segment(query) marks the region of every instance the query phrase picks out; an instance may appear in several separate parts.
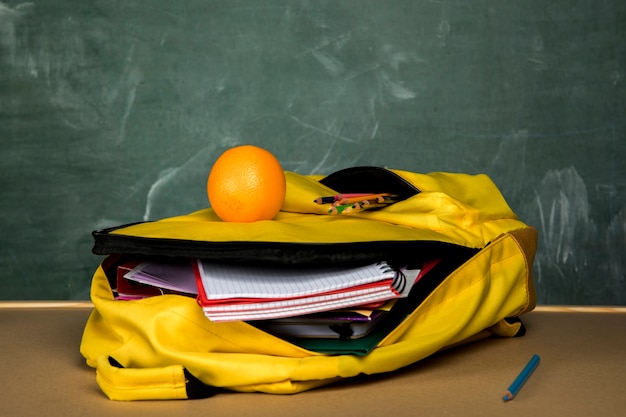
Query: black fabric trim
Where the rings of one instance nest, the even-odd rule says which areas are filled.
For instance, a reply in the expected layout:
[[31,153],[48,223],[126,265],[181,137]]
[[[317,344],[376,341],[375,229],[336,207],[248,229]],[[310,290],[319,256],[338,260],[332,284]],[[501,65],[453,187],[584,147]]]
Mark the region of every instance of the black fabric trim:
[[289,265],[300,265],[339,264],[376,262],[381,259],[398,262],[408,260],[419,262],[447,252],[451,248],[460,247],[456,245],[437,241],[378,241],[335,243],[261,242],[232,241],[226,242],[217,242],[177,239],[149,238],[115,234],[109,234],[109,230],[93,231],[94,242],[93,253],[97,255],[126,254],[153,256],[196,258],[226,262],[236,262],[265,263]]
[[223,391],[223,389],[205,384],[197,378],[190,373],[187,369],[183,368],[186,381],[186,390],[188,399],[202,399],[211,397]]
[[117,368],[124,368],[124,366],[112,357],[109,356],[108,359],[110,365]]
[[375,193],[389,193],[397,195],[401,199],[405,199],[417,194],[421,191],[412,184],[395,173],[385,168],[373,166],[360,166],[343,169],[335,172],[318,181],[322,184],[340,193],[358,192]]

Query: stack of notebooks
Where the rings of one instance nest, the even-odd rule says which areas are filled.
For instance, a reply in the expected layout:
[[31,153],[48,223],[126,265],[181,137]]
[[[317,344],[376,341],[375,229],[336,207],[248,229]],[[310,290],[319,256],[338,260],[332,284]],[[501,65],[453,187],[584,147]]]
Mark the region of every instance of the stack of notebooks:
[[166,294],[173,294],[195,297],[209,320],[216,322],[245,321],[261,329],[309,349],[327,353],[366,353],[389,331],[394,321],[389,319],[397,301],[408,296],[414,285],[432,265],[423,265],[420,269],[398,268],[382,262],[356,266],[296,267],[248,266],[211,262],[197,259],[163,262],[135,262],[118,266],[116,297],[120,300],[133,300]]
[[345,308],[377,304],[399,297],[408,287],[404,274],[384,262],[349,268],[332,267],[314,268],[281,267],[228,265],[199,261],[197,263],[197,281],[199,292],[199,301],[207,317],[214,321],[273,319],[296,316]]

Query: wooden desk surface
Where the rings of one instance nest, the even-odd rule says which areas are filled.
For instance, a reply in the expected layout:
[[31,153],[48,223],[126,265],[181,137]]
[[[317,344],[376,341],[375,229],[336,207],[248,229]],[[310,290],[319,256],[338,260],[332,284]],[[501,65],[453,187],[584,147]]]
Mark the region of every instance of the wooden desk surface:
[[[529,333],[525,337],[510,339],[489,339],[438,354],[398,372],[354,380],[291,396],[227,393],[203,400],[136,402],[129,403],[109,401],[99,390],[95,381],[95,371],[85,365],[78,349],[83,327],[90,311],[89,303],[18,305],[0,302],[0,350],[2,357],[1,366],[0,415],[9,417],[48,416],[179,416],[300,416],[435,416],[442,415],[465,416],[623,416],[626,410],[626,314],[623,309],[567,309],[541,308],[523,317]],[[505,390],[534,353],[538,353],[543,361],[514,400],[506,403],[501,400]]]

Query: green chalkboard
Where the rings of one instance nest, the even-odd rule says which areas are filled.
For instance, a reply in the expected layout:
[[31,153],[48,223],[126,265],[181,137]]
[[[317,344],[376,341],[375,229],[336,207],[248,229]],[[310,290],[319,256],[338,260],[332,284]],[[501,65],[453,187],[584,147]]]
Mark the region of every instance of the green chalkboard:
[[534,272],[541,303],[586,304],[626,304],[626,168],[626,107],[626,1],[599,1],[378,1],[186,0],[176,1],[46,0],[26,2],[4,0],[0,5],[0,293],[1,299],[88,299],[90,278],[101,258],[91,254],[91,230],[114,225],[187,213],[207,206],[205,183],[210,167],[223,149],[249,142],[272,150],[288,171],[325,174],[354,165],[376,165],[422,172],[445,171],[490,174],[520,218],[537,227],[541,237]]

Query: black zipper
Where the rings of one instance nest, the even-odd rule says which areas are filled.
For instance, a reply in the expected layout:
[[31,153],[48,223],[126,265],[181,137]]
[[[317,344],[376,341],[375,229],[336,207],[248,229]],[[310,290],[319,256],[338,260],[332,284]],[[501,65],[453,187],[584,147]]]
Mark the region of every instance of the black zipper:
[[383,259],[393,262],[420,262],[451,250],[467,250],[469,254],[478,250],[443,242],[433,241],[385,241],[330,243],[251,241],[239,241],[217,242],[193,240],[142,237],[110,233],[124,227],[121,226],[92,232],[94,240],[93,253],[97,255],[125,254],[132,255],[197,258],[227,262],[265,263],[291,265],[323,264],[341,264],[377,262]]

